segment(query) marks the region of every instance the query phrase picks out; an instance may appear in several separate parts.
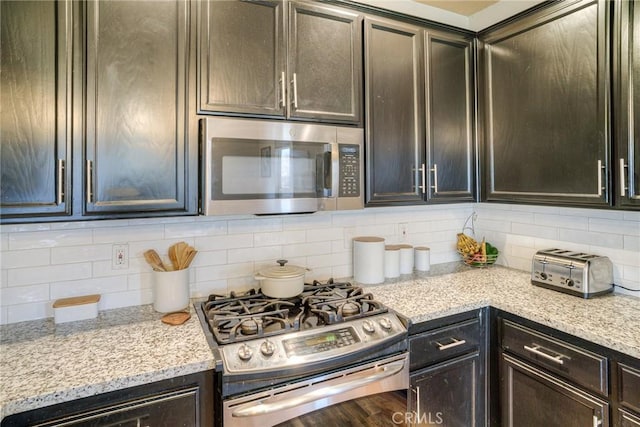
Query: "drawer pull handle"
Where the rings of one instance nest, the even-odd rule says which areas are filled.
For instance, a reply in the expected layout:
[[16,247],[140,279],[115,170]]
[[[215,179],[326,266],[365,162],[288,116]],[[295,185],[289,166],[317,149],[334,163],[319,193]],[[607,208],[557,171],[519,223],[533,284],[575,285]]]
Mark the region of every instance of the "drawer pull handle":
[[540,350],[541,347],[537,345],[534,345],[534,347],[530,347],[526,345],[525,344],[524,349],[530,352],[560,365],[563,365],[563,358],[568,358],[567,356],[561,355],[560,354],[556,356],[550,355]]
[[436,342],[437,345],[439,350],[442,351],[455,347],[462,345],[466,343],[466,340],[458,340],[454,338],[452,338],[452,342],[448,344],[441,344],[440,342]]

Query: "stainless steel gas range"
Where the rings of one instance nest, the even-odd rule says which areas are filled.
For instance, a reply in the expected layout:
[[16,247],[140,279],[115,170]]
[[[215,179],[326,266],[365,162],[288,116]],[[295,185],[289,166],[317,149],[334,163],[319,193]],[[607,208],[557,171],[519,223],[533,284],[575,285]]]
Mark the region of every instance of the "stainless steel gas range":
[[366,418],[367,399],[379,399],[387,409],[385,414],[370,414],[376,418],[387,417],[390,425],[395,413],[406,413],[406,393],[409,383],[409,368],[407,346],[407,328],[397,315],[360,288],[347,283],[335,283],[331,280],[325,283],[306,284],[301,295],[290,299],[274,299],[255,291],[227,296],[212,295],[196,309],[212,345],[222,361],[222,372],[218,375],[217,396],[222,402],[221,421],[224,426],[265,426],[304,420],[304,417],[313,417],[313,422],[341,423],[335,416],[340,413],[350,418],[349,411],[331,411],[331,407],[348,401],[351,405],[360,404]]

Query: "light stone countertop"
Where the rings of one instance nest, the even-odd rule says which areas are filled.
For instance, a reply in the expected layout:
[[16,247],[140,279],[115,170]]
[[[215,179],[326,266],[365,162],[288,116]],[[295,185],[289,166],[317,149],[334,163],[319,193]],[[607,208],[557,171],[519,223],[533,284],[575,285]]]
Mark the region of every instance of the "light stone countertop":
[[58,324],[51,319],[4,325],[0,327],[0,419],[12,414],[84,397],[213,369],[215,361],[193,308],[191,319],[179,326],[171,326],[161,322],[162,314],[154,311],[151,305],[147,305],[102,311],[96,319]]
[[[0,326],[0,419],[8,415],[88,396],[216,368],[216,361],[192,307],[192,318],[182,326],[168,326],[160,321],[161,316],[149,305],[100,312],[98,319],[56,325],[49,319]],[[432,266],[431,273],[418,273],[376,285],[364,286],[376,298],[415,323],[426,321],[490,305],[640,359],[640,298],[617,295],[607,295],[587,300],[531,285],[529,273],[496,266],[486,269],[473,269],[457,263]]]
[[365,287],[375,298],[409,319],[414,324],[487,306],[491,306],[576,336],[636,358],[640,358],[640,298],[616,294],[611,294],[585,299],[532,285],[529,272],[494,266],[486,269],[466,267],[453,274],[429,277],[417,275],[401,277],[380,285],[369,285]]

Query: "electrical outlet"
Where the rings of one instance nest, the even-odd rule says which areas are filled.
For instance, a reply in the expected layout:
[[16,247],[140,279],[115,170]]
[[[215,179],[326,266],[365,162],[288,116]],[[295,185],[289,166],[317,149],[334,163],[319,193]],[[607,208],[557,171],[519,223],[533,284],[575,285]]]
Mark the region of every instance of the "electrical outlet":
[[112,269],[128,269],[129,265],[129,249],[128,244],[114,244],[112,247]]
[[408,240],[408,223],[401,223],[398,225],[400,237],[400,240],[404,242]]

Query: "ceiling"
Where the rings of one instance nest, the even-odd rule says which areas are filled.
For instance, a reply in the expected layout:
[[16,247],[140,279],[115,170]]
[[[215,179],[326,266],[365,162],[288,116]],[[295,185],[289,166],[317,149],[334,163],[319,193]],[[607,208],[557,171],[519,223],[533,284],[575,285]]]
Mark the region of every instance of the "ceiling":
[[465,16],[470,16],[495,4],[500,0],[415,0],[416,2],[442,9]]
[[389,10],[472,31],[480,31],[536,5],[546,0],[354,0],[354,1]]

